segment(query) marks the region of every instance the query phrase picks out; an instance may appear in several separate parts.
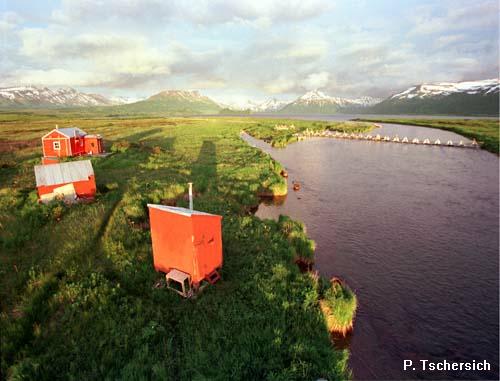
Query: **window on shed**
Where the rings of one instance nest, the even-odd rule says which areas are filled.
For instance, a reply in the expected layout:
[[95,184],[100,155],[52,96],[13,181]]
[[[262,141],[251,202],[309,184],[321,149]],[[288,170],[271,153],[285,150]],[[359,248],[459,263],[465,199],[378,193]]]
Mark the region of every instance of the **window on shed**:
[[60,150],[60,142],[58,141],[54,141],[53,144],[53,149],[56,150]]

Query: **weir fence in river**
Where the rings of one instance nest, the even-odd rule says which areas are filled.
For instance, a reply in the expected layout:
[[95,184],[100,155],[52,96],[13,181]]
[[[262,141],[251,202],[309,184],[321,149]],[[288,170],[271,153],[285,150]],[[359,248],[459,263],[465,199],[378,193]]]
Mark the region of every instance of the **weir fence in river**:
[[359,140],[379,142],[405,144],[409,144],[433,146],[464,148],[475,148],[473,149],[481,148],[474,138],[471,143],[465,143],[461,140],[457,142],[450,140],[442,141],[439,139],[431,139],[427,138],[423,139],[415,138],[409,138],[405,136],[401,138],[398,135],[392,136],[387,135],[383,136],[379,134],[374,135],[359,133],[350,133],[335,131],[335,132],[327,130],[321,132],[309,130],[306,130],[300,133],[295,133],[294,135],[299,141],[307,138],[316,137],[322,137],[352,140]]

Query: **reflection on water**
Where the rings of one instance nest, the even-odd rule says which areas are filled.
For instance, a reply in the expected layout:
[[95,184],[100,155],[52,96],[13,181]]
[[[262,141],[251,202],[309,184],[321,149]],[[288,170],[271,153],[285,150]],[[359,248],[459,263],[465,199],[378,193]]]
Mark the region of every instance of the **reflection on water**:
[[346,336],[343,335],[338,333],[332,333],[330,336],[333,344],[335,348],[340,350],[349,349],[351,344],[352,336],[352,332],[348,332]]
[[[260,205],[257,215],[262,218],[275,218],[282,213],[303,221],[317,246],[315,267],[326,277],[340,276],[358,293],[359,308],[350,344],[352,368],[356,379],[498,379],[498,243],[499,224],[498,219],[498,157],[481,150],[316,138],[293,144],[284,149],[274,149],[260,141],[247,137],[247,141],[268,152],[288,169],[289,193],[282,205]],[[477,361],[488,360],[492,365],[491,372],[439,372],[403,371],[403,359],[420,360]],[[456,141],[465,139],[451,132],[411,126],[383,125],[382,134]],[[301,182],[301,190],[295,193],[290,187],[294,180]]]

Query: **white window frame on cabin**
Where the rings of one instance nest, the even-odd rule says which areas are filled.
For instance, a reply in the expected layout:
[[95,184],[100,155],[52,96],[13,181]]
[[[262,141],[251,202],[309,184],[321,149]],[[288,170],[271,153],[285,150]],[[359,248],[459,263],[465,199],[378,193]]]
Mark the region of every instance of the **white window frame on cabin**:
[[60,149],[60,141],[54,141],[53,144],[53,149],[59,151],[60,151],[61,147]]

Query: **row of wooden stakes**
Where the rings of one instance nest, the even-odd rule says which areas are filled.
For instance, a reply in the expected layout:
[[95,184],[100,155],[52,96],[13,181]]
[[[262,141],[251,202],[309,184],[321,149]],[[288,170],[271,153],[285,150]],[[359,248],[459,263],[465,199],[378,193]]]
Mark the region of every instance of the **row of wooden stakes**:
[[477,142],[474,138],[470,144],[465,144],[461,139],[457,144],[451,140],[447,140],[446,142],[442,142],[439,138],[433,141],[428,138],[421,140],[417,138],[410,139],[406,136],[401,138],[397,135],[393,137],[387,136],[381,136],[380,134],[374,135],[369,134],[365,135],[361,133],[352,133],[340,132],[324,131],[318,132],[307,130],[302,133],[293,134],[300,140],[302,140],[308,137],[326,137],[344,139],[373,141],[384,142],[388,142],[410,144],[435,145],[440,146],[471,148],[480,148]]

